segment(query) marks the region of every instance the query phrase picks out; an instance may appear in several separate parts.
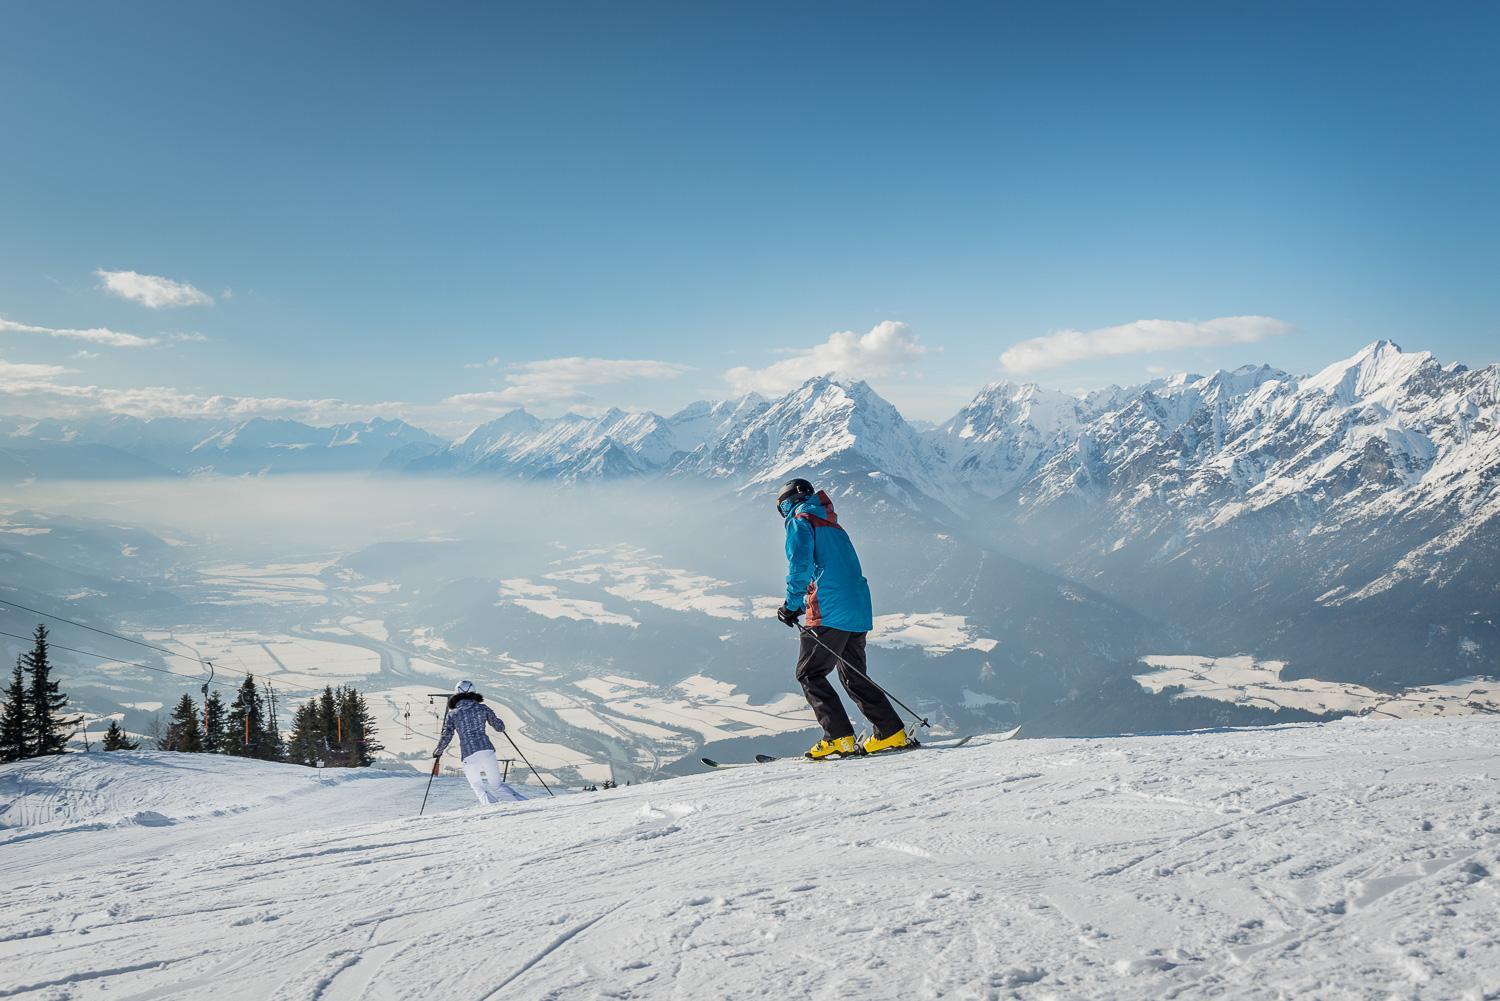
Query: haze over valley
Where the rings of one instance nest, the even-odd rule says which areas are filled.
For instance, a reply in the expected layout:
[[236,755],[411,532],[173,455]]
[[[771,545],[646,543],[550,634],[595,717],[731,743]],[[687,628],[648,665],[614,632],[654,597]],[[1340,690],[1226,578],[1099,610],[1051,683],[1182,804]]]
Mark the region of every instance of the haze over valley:
[[[1499,646],[1493,617],[1500,480],[1496,368],[1471,371],[1381,341],[1306,378],[1259,365],[1071,396],[1030,384],[990,384],[946,424],[919,430],[865,383],[818,376],[784,396],[696,404],[671,417],[615,411],[542,420],[518,409],[451,441],[395,420],[317,427],[284,420],[141,419],[125,416],[4,420],[0,598],[163,646],[173,657],[54,622],[56,644],[119,659],[112,663],[59,649],[71,693],[97,730],[111,716],[137,734],[213,666],[224,685],[248,671],[276,687],[282,712],[325,685],[355,684],[372,695],[388,756],[422,767],[438,727],[436,694],[469,677],[496,705],[526,755],[560,783],[639,781],[691,767],[700,753],[790,752],[809,740],[813,720],[792,679],[793,639],[773,618],[785,571],[781,525],[768,500],[782,480],[804,474],[828,490],[859,546],[875,597],[872,667],[947,733],[1025,727],[1028,734],[1092,734],[1320,718],[1336,714],[1439,715],[1500,709],[1490,678]],[[5,607],[4,631],[25,634],[37,616]]]

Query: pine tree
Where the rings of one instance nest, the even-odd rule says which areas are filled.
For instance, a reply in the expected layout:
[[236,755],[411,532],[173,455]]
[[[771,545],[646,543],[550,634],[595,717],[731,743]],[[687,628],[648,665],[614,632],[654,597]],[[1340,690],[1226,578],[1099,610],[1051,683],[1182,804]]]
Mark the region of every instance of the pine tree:
[[225,753],[236,756],[249,757],[258,757],[264,744],[264,705],[252,674],[247,676],[237,690],[236,698],[230,705],[228,711],[228,728]]
[[20,760],[30,756],[30,713],[29,698],[23,668],[23,660],[19,657],[14,668],[12,680],[5,693],[4,702],[0,706],[0,763]]
[[203,741],[197,706],[190,695],[185,693],[173,711],[168,725],[166,750],[188,753],[200,753],[203,749]]
[[137,750],[140,745],[136,742],[130,741],[117,720],[111,720],[103,739],[103,747],[105,751]]
[[328,766],[337,767],[347,764],[342,758],[342,749],[339,739],[341,735],[336,698],[332,688],[325,685],[325,689],[318,699],[318,722],[323,752],[322,756]]
[[64,753],[68,739],[83,717],[66,718],[62,715],[68,706],[68,697],[60,691],[59,683],[51,679],[51,666],[47,639],[48,631],[42,624],[35,629],[33,650],[23,656],[25,669],[30,673],[29,690],[30,736],[31,756],[40,756]]
[[292,727],[287,746],[288,760],[294,763],[313,766],[322,758],[324,749],[318,716],[317,699],[309,699],[301,704],[294,714]]
[[385,748],[373,738],[376,731],[375,721],[364,698],[354,687],[347,685],[340,689],[336,701],[343,740],[341,749],[344,764],[348,766],[368,767],[373,761],[373,754]]
[[217,691],[211,691],[206,698],[204,712],[204,750],[209,752],[224,753],[229,740],[227,710]]

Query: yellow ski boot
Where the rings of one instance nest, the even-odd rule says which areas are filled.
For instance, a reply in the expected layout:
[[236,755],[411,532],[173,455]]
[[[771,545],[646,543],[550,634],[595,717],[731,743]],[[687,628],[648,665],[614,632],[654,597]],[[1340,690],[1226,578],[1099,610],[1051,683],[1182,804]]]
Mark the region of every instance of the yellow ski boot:
[[862,748],[865,753],[870,754],[902,749],[915,744],[908,737],[904,728],[884,738],[878,737],[873,735],[864,741]]
[[832,741],[825,739],[816,744],[805,753],[805,757],[814,760],[819,760],[830,757],[842,757],[851,756],[859,753],[853,735],[838,738]]

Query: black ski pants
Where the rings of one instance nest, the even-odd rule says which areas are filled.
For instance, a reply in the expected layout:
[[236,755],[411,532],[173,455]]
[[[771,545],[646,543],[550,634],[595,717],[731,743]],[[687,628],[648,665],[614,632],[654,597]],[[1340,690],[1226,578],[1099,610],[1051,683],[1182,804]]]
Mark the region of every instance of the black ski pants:
[[[843,686],[873,727],[876,737],[886,737],[901,729],[903,724],[889,700],[866,676],[866,633],[845,631],[823,626],[810,627],[802,633],[796,676],[828,740],[854,735],[853,725],[828,676],[836,669]],[[840,657],[856,670],[851,670],[839,661]]]

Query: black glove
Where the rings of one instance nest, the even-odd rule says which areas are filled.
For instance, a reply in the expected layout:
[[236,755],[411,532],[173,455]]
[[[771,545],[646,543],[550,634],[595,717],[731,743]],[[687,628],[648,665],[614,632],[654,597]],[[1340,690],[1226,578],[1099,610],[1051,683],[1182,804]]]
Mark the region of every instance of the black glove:
[[436,759],[441,757],[443,752],[435,750],[432,754],[432,758]]
[[783,623],[789,627],[796,627],[800,624],[798,621],[804,610],[792,610],[784,604],[777,611],[777,618]]

